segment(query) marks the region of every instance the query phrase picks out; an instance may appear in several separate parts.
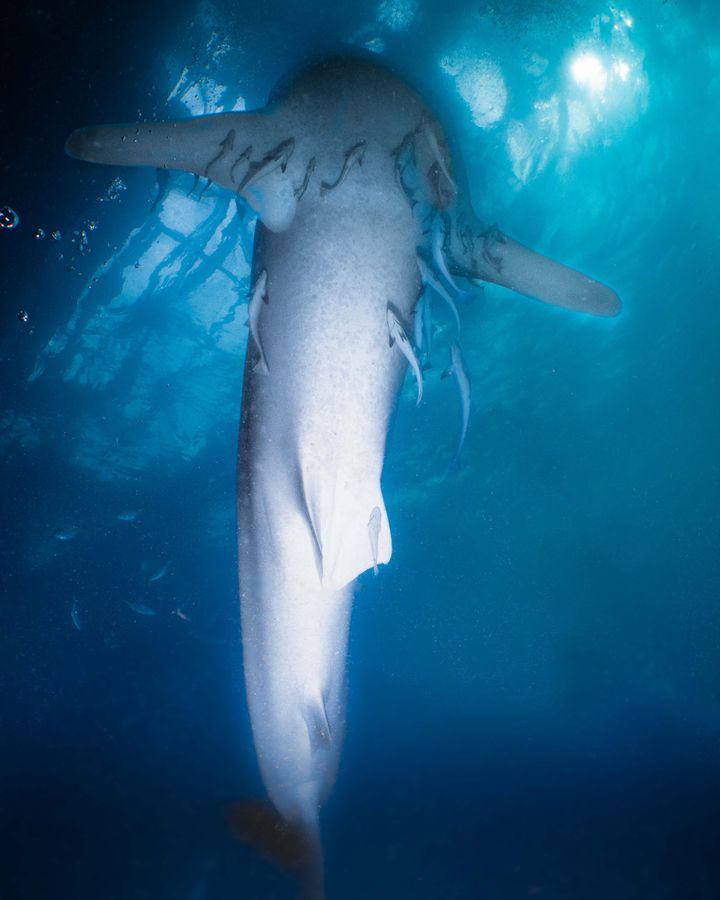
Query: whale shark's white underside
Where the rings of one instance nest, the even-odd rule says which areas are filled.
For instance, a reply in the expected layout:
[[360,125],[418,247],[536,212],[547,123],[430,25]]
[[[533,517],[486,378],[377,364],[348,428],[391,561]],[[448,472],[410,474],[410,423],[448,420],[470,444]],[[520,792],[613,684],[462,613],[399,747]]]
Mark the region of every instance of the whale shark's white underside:
[[317,810],[334,781],[344,731],[345,659],[354,581],[364,571],[391,560],[391,530],[380,486],[389,422],[413,350],[407,336],[421,289],[418,252],[432,265],[428,236],[442,215],[444,241],[435,274],[491,281],[546,302],[598,315],[616,315],[620,303],[610,288],[522,247],[495,228],[482,227],[457,189],[456,173],[442,129],[419,95],[375,61],[333,57],[300,74],[279,101],[263,110],[160,123],[93,127],[73,132],[66,145],[69,155],[93,162],[188,170],[239,194],[260,216],[254,248],[249,347],[245,371],[238,459],[238,533],[240,594],[246,686],[255,744],[262,776],[272,802],[284,820],[302,829],[313,849],[306,886],[312,896],[323,895]]

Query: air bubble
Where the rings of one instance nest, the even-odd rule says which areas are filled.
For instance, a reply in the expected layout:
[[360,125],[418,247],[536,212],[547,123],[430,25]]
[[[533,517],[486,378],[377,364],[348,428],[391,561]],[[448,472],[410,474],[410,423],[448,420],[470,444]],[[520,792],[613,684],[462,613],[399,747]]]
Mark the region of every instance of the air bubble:
[[20,219],[18,214],[13,209],[8,206],[0,207],[0,229],[9,230],[15,229],[19,225]]
[[33,239],[38,240],[43,240],[45,237],[45,231],[41,227],[37,227],[33,230],[32,235]]

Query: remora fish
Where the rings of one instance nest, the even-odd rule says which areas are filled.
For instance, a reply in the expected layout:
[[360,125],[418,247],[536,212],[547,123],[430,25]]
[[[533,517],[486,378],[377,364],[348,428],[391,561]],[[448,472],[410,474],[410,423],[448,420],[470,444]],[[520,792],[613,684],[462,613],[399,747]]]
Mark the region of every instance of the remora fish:
[[361,140],[347,151],[342,169],[339,176],[334,183],[329,183],[325,181],[321,182],[320,195],[322,196],[331,191],[339,187],[344,181],[348,173],[354,164],[361,166],[363,159],[367,141]]
[[254,367],[256,373],[267,375],[269,371],[260,337],[259,329],[261,312],[263,306],[268,304],[267,285],[267,270],[263,269],[257,278],[251,294],[248,323],[254,343],[259,354],[259,358]]
[[300,200],[306,192],[311,177],[316,167],[316,157],[313,156],[309,161],[307,165],[303,181],[300,187],[295,190],[295,199]]
[[423,284],[431,288],[446,301],[455,319],[458,333],[460,333],[461,327],[459,313],[456,305],[449,293],[436,274],[429,263],[426,262],[421,255],[418,255],[418,267],[420,271],[421,280]]
[[[265,787],[302,860],[305,893],[315,899],[324,896],[319,810],[335,779],[344,730],[347,637],[354,583],[360,573],[375,566],[367,531],[369,517],[377,506],[384,527],[388,520],[380,486],[388,428],[406,367],[403,357],[387,348],[387,302],[391,298],[403,320],[409,320],[417,299],[416,247],[422,235],[396,179],[392,150],[423,120],[441,133],[422,97],[375,61],[333,57],[306,69],[267,110],[223,114],[173,122],[86,128],[71,134],[66,149],[75,158],[114,165],[147,165],[204,173],[206,162],[231,127],[241,141],[265,150],[293,137],[318,158],[319,175],[334,176],[323,153],[330,140],[350,147],[363,139],[376,148],[361,189],[337,191],[331,204],[309,191],[298,206],[292,187],[303,179],[303,163],[291,157],[284,176],[257,177],[253,207],[260,217],[255,236],[253,271],[267,270],[272,280],[272,302],[263,309],[263,345],[273,365],[269,375],[256,374],[251,356],[246,357],[238,461],[238,557],[245,679],[254,741]],[[558,305],[597,315],[617,315],[620,303],[612,290],[483,226],[461,194],[419,171],[422,202],[451,216],[448,253],[460,271]],[[387,563],[391,555],[391,529],[381,527],[376,562]],[[244,809],[237,812],[247,827],[237,832],[263,839]],[[215,183],[235,192],[237,186],[218,165]],[[122,140],[131,127],[134,140]],[[463,236],[454,223],[463,220]]]
[[444,253],[444,249],[447,231],[446,218],[443,214],[437,214],[433,216],[431,228],[430,244],[431,250],[431,256],[437,270],[450,288],[458,295],[464,294],[454,280],[448,269]]
[[453,376],[457,386],[460,401],[461,415],[461,428],[459,440],[455,455],[450,465],[455,468],[459,466],[461,452],[467,432],[470,408],[470,380],[464,362],[460,346],[457,341],[453,341],[450,348],[450,361],[448,366],[442,374],[442,378]]
[[406,333],[398,315],[397,310],[392,304],[388,304],[387,309],[387,320],[389,336],[389,346],[392,348],[396,342],[412,369],[417,383],[417,396],[416,405],[420,404],[423,394],[423,382],[421,369],[417,359],[413,351]]
[[245,192],[254,184],[279,169],[284,173],[295,148],[295,140],[291,138],[281,142],[278,146],[264,156],[263,160],[255,167],[251,167],[237,191]]
[[80,529],[76,526],[71,526],[60,530],[55,533],[55,538],[61,541],[67,541],[72,540],[77,537]]

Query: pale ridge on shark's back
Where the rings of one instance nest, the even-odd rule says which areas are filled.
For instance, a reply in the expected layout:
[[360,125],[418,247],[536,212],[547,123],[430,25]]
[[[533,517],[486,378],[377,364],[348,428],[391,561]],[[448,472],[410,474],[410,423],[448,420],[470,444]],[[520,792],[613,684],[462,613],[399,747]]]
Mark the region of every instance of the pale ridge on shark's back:
[[[340,57],[322,61],[298,75],[281,100],[267,109],[162,123],[88,128],[73,133],[67,143],[68,154],[92,162],[183,169],[239,194],[259,216],[253,258],[251,328],[243,385],[237,492],[240,601],[245,679],[255,746],[263,780],[275,810],[283,819],[284,860],[299,870],[306,897],[325,896],[318,811],[334,782],[345,728],[345,661],[354,582],[362,572],[388,562],[392,553],[390,527],[380,485],[388,426],[409,361],[422,398],[422,373],[408,336],[422,286],[417,254],[422,255],[424,281],[457,291],[456,278],[488,280],[552,304],[604,316],[617,314],[620,302],[609,288],[517,244],[494,227],[482,227],[456,186],[461,183],[441,128],[418,94],[388,70],[364,58]],[[267,815],[245,806],[236,830],[265,844]],[[461,446],[467,424],[468,399],[464,395]],[[462,374],[458,384],[466,395],[470,381]]]

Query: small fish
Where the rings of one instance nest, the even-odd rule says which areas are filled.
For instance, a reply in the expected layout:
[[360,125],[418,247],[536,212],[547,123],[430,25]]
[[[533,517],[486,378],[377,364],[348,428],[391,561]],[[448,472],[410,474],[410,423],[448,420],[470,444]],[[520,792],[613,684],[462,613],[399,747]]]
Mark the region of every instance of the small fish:
[[427,292],[423,292],[416,304],[415,312],[413,322],[413,343],[416,351],[422,352],[424,344],[423,317],[424,305]]
[[118,520],[126,522],[133,522],[137,520],[140,514],[141,510],[130,510],[119,513],[116,517]]
[[71,609],[71,618],[74,626],[78,631],[82,630],[83,625],[79,610],[79,606],[78,601],[74,597]]
[[207,179],[209,176],[209,171],[211,166],[223,158],[234,147],[235,133],[235,129],[230,129],[223,141],[219,143],[220,151],[210,160],[206,166],[204,174]]
[[321,196],[338,187],[343,183],[349,171],[355,163],[361,167],[366,147],[366,141],[362,140],[349,149],[346,153],[345,158],[341,172],[337,179],[333,184],[323,181],[321,184],[320,192]]
[[245,160],[249,160],[252,153],[252,145],[248,145],[245,149],[237,158],[233,163],[231,167],[229,172],[229,176],[232,182],[235,183],[233,173],[236,167],[241,161]]
[[423,330],[423,343],[424,351],[423,370],[432,368],[431,356],[434,333],[432,315],[432,295],[426,291],[424,296],[423,313],[423,320],[422,324]]
[[453,375],[458,389],[461,407],[461,431],[457,449],[450,466],[456,469],[460,465],[460,455],[467,432],[470,408],[470,380],[465,366],[460,347],[458,341],[453,341],[450,348],[450,361],[448,366],[442,374],[442,379]]
[[77,537],[80,529],[76,526],[71,526],[60,530],[55,533],[55,538],[61,541],[67,541],[72,540]]
[[424,371],[433,367],[430,357],[432,346],[433,331],[432,324],[432,301],[430,292],[424,290],[417,302],[413,326],[413,340],[416,350],[420,355],[421,368]]
[[420,404],[423,394],[423,383],[421,370],[417,359],[413,351],[404,328],[398,315],[392,304],[388,304],[386,313],[389,332],[389,346],[391,347],[397,342],[399,348],[412,368],[416,379],[418,391],[416,405]]
[[152,582],[156,582],[162,579],[167,573],[169,569],[169,563],[166,563],[163,565],[150,576],[149,581]]
[[308,163],[303,181],[300,187],[295,190],[294,195],[296,200],[300,200],[306,191],[311,177],[316,167],[316,157],[312,157]]
[[261,162],[254,167],[251,167],[239,187],[238,192],[244,191],[261,178],[265,177],[279,168],[284,173],[286,170],[288,162],[294,150],[295,142],[294,138],[290,138],[279,145],[273,150],[266,154]]
[[259,359],[252,370],[256,373],[268,375],[269,371],[259,333],[259,325],[262,305],[268,303],[267,284],[267,270],[263,269],[258,277],[252,290],[249,306],[249,313],[248,324],[254,341],[259,353]]
[[203,196],[206,191],[213,183],[212,179],[208,179],[200,192],[201,193],[197,196],[198,201],[202,199]]
[[417,260],[421,278],[423,284],[431,288],[446,301],[451,310],[456,321],[457,331],[459,336],[461,327],[459,314],[455,302],[430,265],[424,260],[422,256],[418,255]]
[[453,193],[457,191],[457,186],[446,165],[435,133],[430,124],[427,120],[423,119],[418,130],[422,133],[426,140],[433,156],[439,168],[451,187]]
[[134,612],[139,615],[146,616],[153,616],[157,614],[154,609],[142,603],[129,601],[125,600],[126,605]]
[[371,513],[368,523],[368,531],[370,543],[374,574],[378,575],[378,542],[381,520],[381,515],[379,507],[374,507]]
[[187,616],[180,607],[178,607],[172,610],[171,614],[186,622],[191,622],[190,617]]
[[433,261],[437,270],[456,294],[462,294],[461,290],[456,283],[448,269],[445,259],[444,252],[444,248],[447,235],[447,220],[445,216],[441,214],[436,214],[433,218],[431,229],[431,252]]

